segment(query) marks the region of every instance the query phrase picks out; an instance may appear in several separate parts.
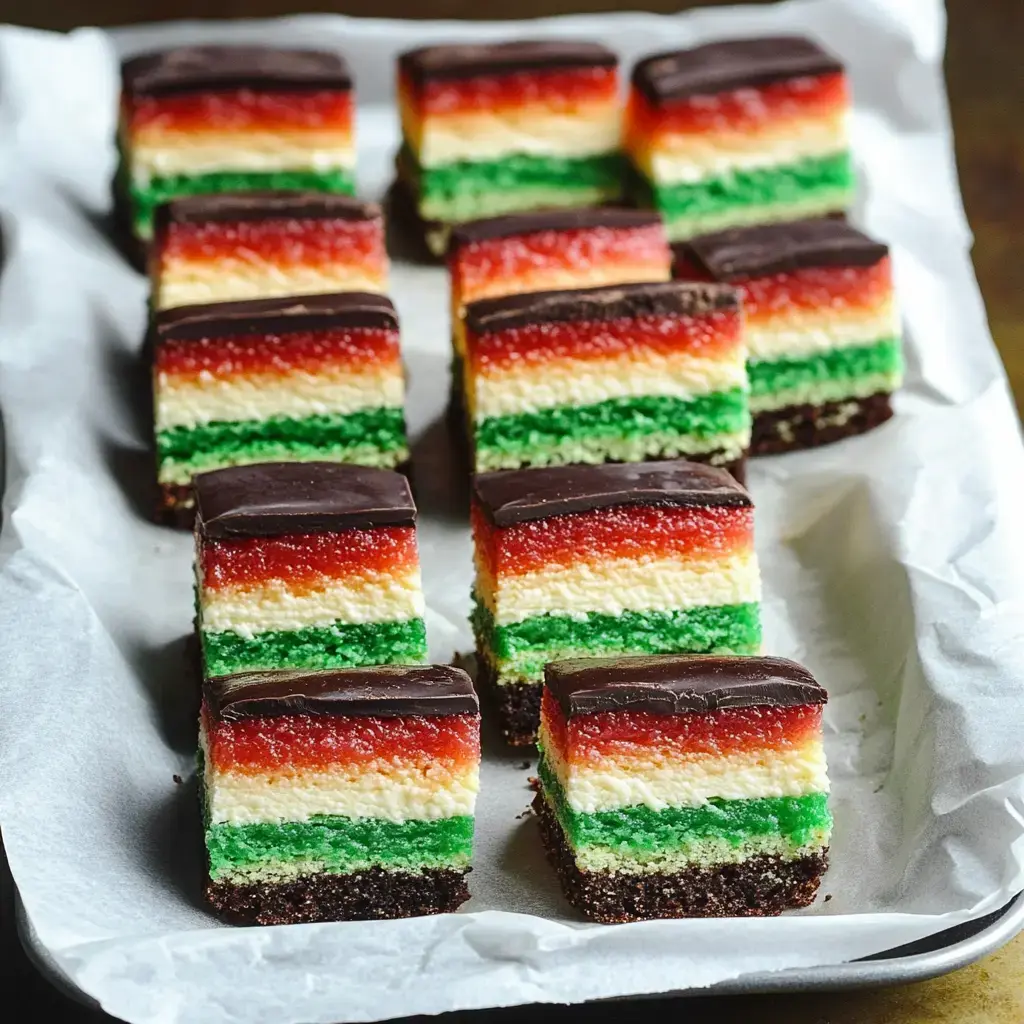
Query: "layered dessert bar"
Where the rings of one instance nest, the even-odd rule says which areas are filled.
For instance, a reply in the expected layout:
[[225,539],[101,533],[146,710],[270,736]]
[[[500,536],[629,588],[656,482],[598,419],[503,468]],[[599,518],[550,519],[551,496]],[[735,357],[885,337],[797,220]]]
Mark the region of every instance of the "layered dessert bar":
[[739,473],[751,437],[742,317],[736,293],[728,286],[663,282],[512,296],[477,301],[466,307],[463,375],[475,471],[581,463],[626,462],[683,457],[725,466]]
[[355,161],[352,79],[346,63],[338,53],[245,46],[181,47],[134,57],[123,64],[118,138],[120,162],[116,189],[122,212],[137,238],[150,239],[156,206],[169,200],[189,195],[271,189],[308,190],[353,194]]
[[424,606],[415,529],[416,512],[407,478],[391,471],[325,462],[262,464],[221,469],[196,476],[195,560],[197,624],[205,677],[278,669],[356,668],[370,665],[422,663],[426,658]]
[[480,757],[478,702],[467,674],[445,665],[314,672],[260,672],[214,678],[205,683],[200,733],[205,842],[207,855],[206,899],[215,910],[234,923],[267,924],[396,918],[455,911],[469,896],[465,877],[470,869]]
[[829,787],[822,738],[822,711],[828,695],[805,668],[785,659],[694,656],[567,660],[547,668],[541,715],[539,775],[541,786],[535,802],[544,844],[570,902],[587,917],[605,923],[679,917],[766,916],[812,903],[826,869],[832,821],[827,798]]
[[681,277],[728,282],[741,294],[744,311],[753,422],[751,454],[768,454],[824,444],[874,428],[892,416],[891,395],[901,385],[903,369],[900,326],[888,249],[839,219],[814,219],[717,233],[680,245],[676,271]]
[[616,54],[599,44],[565,40],[487,44],[429,46],[401,54],[398,64],[398,90],[403,142],[397,161],[399,181],[433,253],[444,253],[451,224],[515,212],[547,208],[592,206],[617,199],[621,194],[621,121]]
[[156,453],[161,513],[172,518],[186,518],[192,506],[191,479],[196,473],[246,463],[289,461],[335,461],[393,469],[409,459],[403,407],[405,391],[397,313],[388,298],[370,293],[344,293],[182,306],[157,312],[152,325]]
[[481,683],[494,696],[505,737],[514,745],[533,743],[537,730],[544,665],[559,659],[603,655],[700,653],[759,654],[761,641],[759,568],[754,548],[752,503],[746,491],[723,469],[684,461],[536,469],[485,474],[475,477],[471,515],[476,569],[472,618]]
[[735,40],[649,57],[634,67],[626,117],[625,146],[630,164],[631,192],[635,200],[663,213],[670,239],[679,240],[733,226],[788,220],[845,211],[852,202],[854,183],[847,124],[851,103],[843,64],[810,40],[798,37]]
[[193,304],[351,291],[384,292],[387,287],[388,261],[385,248],[383,213],[378,205],[344,196],[274,191],[190,197],[166,203],[157,210],[154,244],[150,254],[153,308],[160,309]]

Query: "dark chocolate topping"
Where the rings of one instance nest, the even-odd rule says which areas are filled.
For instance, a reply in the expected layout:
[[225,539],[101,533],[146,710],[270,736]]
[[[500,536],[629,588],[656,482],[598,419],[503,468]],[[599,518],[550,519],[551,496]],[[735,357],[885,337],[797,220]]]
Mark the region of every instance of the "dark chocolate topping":
[[872,266],[888,255],[888,247],[870,238],[843,220],[835,218],[817,218],[791,222],[728,230],[691,239],[685,252],[716,280],[725,282],[813,267]]
[[455,250],[461,245],[498,238],[511,237],[545,231],[564,231],[597,228],[624,229],[646,227],[661,223],[661,217],[656,211],[632,209],[621,207],[596,207],[592,208],[553,210],[493,217],[459,224],[452,229],[451,249]]
[[194,339],[259,334],[272,334],[338,328],[378,327],[397,330],[399,325],[397,313],[391,301],[386,296],[363,292],[339,293],[188,305],[158,311],[152,324],[156,341]]
[[401,54],[398,59],[400,72],[417,85],[430,80],[457,79],[507,74],[520,71],[565,67],[614,67],[619,63],[616,54],[605,46],[591,42],[552,39],[540,41],[519,41],[458,45],[436,45],[414,49]]
[[384,526],[412,525],[417,512],[406,477],[393,471],[327,462],[281,462],[232,467],[200,474],[195,478],[196,528],[205,538],[270,536],[285,533],[311,533]]
[[766,84],[791,78],[843,72],[843,63],[808,38],[794,36],[736,40],[705,45],[687,50],[655,54],[639,62],[632,72],[632,85],[650,101],[654,103]]
[[348,670],[306,671],[270,671],[236,674],[209,679],[203,687],[207,705],[214,717],[223,720],[290,714],[325,716],[396,717],[410,715],[444,716],[477,713],[479,705],[471,680],[463,670],[447,665],[410,666],[397,665]]
[[725,469],[681,460],[672,461],[594,465],[579,465],[493,472],[475,475],[473,485],[474,497],[481,510],[499,527],[560,515],[616,506],[632,505],[678,507],[752,507],[748,492]]
[[282,49],[254,46],[197,46],[182,47],[139,55],[123,62],[121,72],[124,92],[134,95],[157,95],[208,90],[239,88],[300,90],[349,89],[352,83],[351,74],[345,59],[338,53],[313,50]]
[[364,202],[345,195],[305,191],[248,191],[239,193],[228,193],[190,196],[170,201],[157,207],[155,223],[157,232],[170,223],[191,223],[253,221],[287,218],[335,219],[356,221],[382,219],[382,209],[375,203]]
[[642,316],[698,315],[721,309],[738,309],[738,294],[728,286],[678,281],[608,286],[597,288],[528,293],[478,300],[465,308],[465,327],[477,334],[491,333],[546,322],[579,321],[600,321]]
[[697,713],[756,706],[780,707],[826,703],[828,694],[807,669],[785,658],[696,655],[666,655],[613,658],[577,658],[552,663],[545,667],[545,684],[566,716],[613,711],[640,711],[658,714]]

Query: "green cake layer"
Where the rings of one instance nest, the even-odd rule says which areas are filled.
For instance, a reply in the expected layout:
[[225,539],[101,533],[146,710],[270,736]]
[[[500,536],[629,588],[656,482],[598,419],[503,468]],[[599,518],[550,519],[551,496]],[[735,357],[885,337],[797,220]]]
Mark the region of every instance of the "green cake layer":
[[677,454],[700,454],[725,448],[737,459],[749,440],[750,418],[748,394],[738,388],[683,400],[669,396],[647,396],[613,399],[587,406],[561,406],[530,413],[484,418],[474,425],[474,441],[478,471],[532,464],[560,464],[579,461],[604,461],[598,455],[619,460],[620,453],[646,452],[648,439],[654,442],[655,452],[644,454],[641,458],[662,452],[669,455],[673,447],[681,449]]
[[345,873],[364,870],[376,866],[408,871],[467,866],[471,855],[474,826],[473,816],[460,816],[432,821],[412,820],[397,822],[382,819],[316,816],[305,822],[266,823],[242,825],[216,824],[206,826],[206,842],[210,864],[210,876],[215,880],[233,875],[262,873],[278,875],[292,875],[318,872]]
[[706,653],[758,654],[761,646],[760,608],[756,603],[702,607],[666,612],[625,612],[617,616],[604,613],[589,613],[582,617],[547,614],[528,618],[518,623],[496,626],[489,610],[474,597],[471,618],[478,650],[488,652],[497,671],[499,683],[538,682],[543,678],[543,667],[547,662],[560,658],[623,654]]
[[818,158],[806,158],[796,163],[740,170],[694,182],[657,184],[649,182],[637,169],[629,170],[629,192],[643,205],[656,207],[664,217],[670,239],[675,241],[732,226],[813,216],[846,210],[852,202],[855,184],[852,160],[846,152]]
[[466,161],[428,167],[418,165],[409,150],[404,149],[398,160],[417,195],[419,213],[424,219],[453,223],[537,208],[583,206],[614,201],[622,195],[623,160],[618,152],[574,159],[518,154],[497,160],[476,162]]
[[591,846],[611,848],[621,853],[648,853],[675,849],[684,844],[707,840],[715,840],[738,846],[757,836],[780,836],[799,849],[814,843],[830,830],[832,823],[827,794],[816,793],[798,797],[778,797],[738,800],[713,799],[699,806],[672,807],[657,811],[641,804],[612,811],[580,812],[571,808],[557,779],[542,756],[538,769],[539,776],[561,826],[574,850]]
[[355,195],[355,181],[351,171],[341,169],[322,170],[296,170],[269,172],[223,171],[192,175],[153,176],[143,184],[133,180],[128,183],[127,192],[131,207],[133,226],[140,237],[148,238],[152,236],[153,217],[157,206],[173,199],[194,195],[242,191],[277,190],[297,191],[306,190]]
[[200,631],[205,669],[207,676],[221,676],[243,671],[270,669],[305,669],[358,667],[370,665],[422,663],[427,657],[426,634],[423,618],[375,623],[337,623],[329,627],[308,627],[296,630],[260,632],[249,638],[230,631]]
[[348,414],[325,414],[299,418],[277,416],[257,421],[217,421],[191,427],[179,426],[157,432],[156,440],[161,483],[187,483],[195,473],[227,465],[258,462],[329,460],[391,469],[409,459],[404,414],[402,407],[382,407]]

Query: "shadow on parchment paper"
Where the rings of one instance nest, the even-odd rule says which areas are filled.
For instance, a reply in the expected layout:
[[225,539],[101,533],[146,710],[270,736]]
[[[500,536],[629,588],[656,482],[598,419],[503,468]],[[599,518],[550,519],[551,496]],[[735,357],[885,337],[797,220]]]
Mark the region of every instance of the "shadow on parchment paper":
[[163,880],[193,907],[203,911],[207,910],[202,898],[202,881],[204,874],[204,842],[201,829],[201,817],[197,775],[194,771],[180,783],[168,779],[168,796],[155,807],[141,838],[142,853],[154,874]]
[[156,482],[153,453],[150,447],[130,445],[105,435],[100,440],[101,453],[108,471],[116,481],[132,510],[139,518],[148,522],[156,522],[159,503],[159,494]]

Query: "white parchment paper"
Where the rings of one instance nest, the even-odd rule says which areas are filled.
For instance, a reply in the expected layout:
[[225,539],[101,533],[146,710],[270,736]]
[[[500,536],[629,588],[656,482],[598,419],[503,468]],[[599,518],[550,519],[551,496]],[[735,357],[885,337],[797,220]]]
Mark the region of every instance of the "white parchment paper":
[[[0,203],[8,257],[0,288],[0,396],[8,454],[0,587],[0,816],[9,859],[38,945],[65,975],[117,1017],[140,1022],[334,1022],[536,1001],[568,1001],[705,986],[743,973],[838,962],[904,943],[997,908],[1024,885],[1024,745],[1021,741],[1024,598],[1024,464],[1017,423],[968,260],[969,236],[958,196],[940,68],[944,18],[935,0],[810,0],[773,8],[710,10],[673,18],[633,15],[484,26],[351,21],[332,17],[56,35],[0,28]],[[758,461],[751,472],[765,585],[766,650],[806,662],[831,691],[826,723],[836,828],[825,902],[783,919],[659,922],[607,927],[584,924],[563,901],[540,852],[521,754],[486,753],[471,900],[457,915],[403,921],[240,929],[221,926],[198,904],[199,840],[193,762],[196,724],[182,654],[191,616],[189,539],[146,522],[148,372],[139,359],[147,286],[120,258],[105,233],[114,156],[117,54],[187,40],[257,40],[339,46],[353,59],[360,93],[361,191],[370,196],[384,189],[397,134],[390,98],[393,53],[419,41],[531,35],[595,36],[612,42],[626,61],[657,48],[791,29],[818,37],[848,60],[856,96],[855,140],[862,188],[856,220],[892,245],[907,336],[908,381],[894,421],[870,435],[820,451]],[[392,278],[411,375],[410,413],[423,519],[420,533],[432,656],[443,661],[471,644],[466,617],[471,566],[464,500],[442,425],[448,344],[444,271],[397,263]]]

